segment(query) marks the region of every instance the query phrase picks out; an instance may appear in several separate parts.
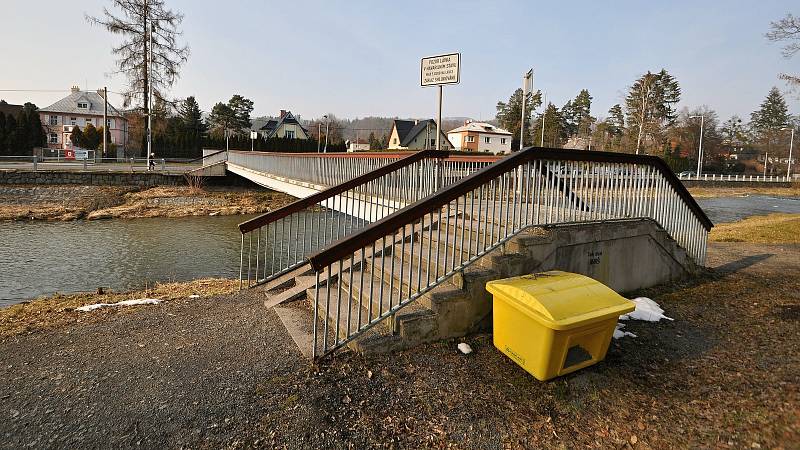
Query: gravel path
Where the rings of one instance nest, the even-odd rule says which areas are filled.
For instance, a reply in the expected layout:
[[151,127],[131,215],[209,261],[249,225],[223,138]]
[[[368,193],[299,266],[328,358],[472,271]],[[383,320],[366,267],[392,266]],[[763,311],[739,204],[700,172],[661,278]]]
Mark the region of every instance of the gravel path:
[[25,335],[0,343],[0,403],[0,447],[7,448],[175,447],[232,441],[254,426],[267,399],[258,391],[273,379],[307,369],[274,313],[265,309],[253,291],[230,298],[210,298],[145,307],[133,314],[117,314],[107,321],[83,326],[70,326],[58,331]]
[[379,446],[402,448],[639,447],[798,448],[800,434],[800,245],[774,246],[712,243],[708,261],[717,272],[689,283],[664,286],[642,292],[658,301],[675,321],[629,322],[625,328],[639,337],[614,341],[605,362],[548,383],[537,382],[492,347],[490,334],[467,337],[475,352],[465,357],[454,349],[458,341],[437,343],[390,356],[366,359],[346,351],[313,367],[302,359],[274,313],[263,308],[259,292],[143,307],[133,314],[115,314],[103,323],[70,325],[56,331],[34,333],[0,342],[0,448],[133,448],[368,448]]

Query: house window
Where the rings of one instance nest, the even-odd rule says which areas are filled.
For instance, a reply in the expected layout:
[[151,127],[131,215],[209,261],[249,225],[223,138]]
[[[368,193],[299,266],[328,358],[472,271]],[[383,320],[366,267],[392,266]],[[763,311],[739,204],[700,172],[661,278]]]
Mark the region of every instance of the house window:
[[58,142],[58,135],[55,133],[49,133],[49,143],[53,144],[57,144]]
[[50,115],[49,118],[49,124],[53,126],[57,125],[58,121],[58,116],[54,115]]
[[393,144],[397,144],[397,138],[393,138]]
[[501,144],[504,144],[502,145],[506,144],[506,138],[501,138]]
[[285,133],[284,137],[288,139],[295,139],[295,131],[293,130],[286,130]]
[[430,139],[430,144],[428,144],[432,147],[435,147],[435,139]]
[[475,141],[475,137],[473,136],[467,136],[466,138],[466,142],[469,143],[474,143]]
[[77,118],[75,117],[71,117],[70,119],[71,125],[76,125],[77,121]]
[[111,128],[111,119],[107,119],[106,122],[106,128]]
[[88,103],[86,102],[78,102],[77,106],[81,109],[88,109]]
[[485,143],[488,144],[491,142],[491,138],[489,137],[485,137],[484,140]]
[[86,118],[85,120],[87,125],[91,124],[93,123],[91,118]]

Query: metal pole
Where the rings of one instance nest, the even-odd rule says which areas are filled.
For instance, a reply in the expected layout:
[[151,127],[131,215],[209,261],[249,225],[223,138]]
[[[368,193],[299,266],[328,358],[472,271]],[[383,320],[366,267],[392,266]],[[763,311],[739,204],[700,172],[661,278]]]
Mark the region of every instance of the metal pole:
[[768,152],[765,152],[764,170],[764,177],[766,177],[767,172],[768,156]]
[[700,139],[699,145],[698,156],[697,176],[700,177],[702,172],[703,151],[702,148],[703,141],[704,121],[704,115],[700,115],[701,120]]
[[324,146],[323,153],[327,153],[328,138],[329,130],[329,121],[326,115],[326,127],[325,144]]
[[791,130],[790,146],[789,153],[789,158],[787,168],[787,178],[791,178],[792,153],[793,147],[794,127]]
[[148,16],[149,32],[148,65],[148,108],[147,112],[148,116],[147,118],[148,122],[147,143],[147,159],[146,157],[148,171],[150,168],[150,162],[152,150],[152,71],[152,37],[153,25]]
[[103,88],[104,93],[103,98],[104,96],[104,103],[103,126],[103,152],[101,160],[107,156],[107,134],[109,133],[108,126],[108,120],[107,116],[108,110],[107,92],[107,87]]
[[519,150],[522,150],[524,147],[524,129],[526,114],[525,115],[526,102],[528,95],[528,80],[531,79],[531,91],[532,89],[532,83],[533,69],[530,69],[523,77],[523,85],[521,113],[521,122],[520,139],[520,143]]
[[542,116],[541,140],[540,147],[544,147],[545,122],[546,115],[548,107],[546,93],[544,93],[544,108]]
[[438,87],[438,116],[436,132],[436,150],[441,150],[441,145],[440,138],[441,132],[442,110],[442,104],[443,88],[440,84]]

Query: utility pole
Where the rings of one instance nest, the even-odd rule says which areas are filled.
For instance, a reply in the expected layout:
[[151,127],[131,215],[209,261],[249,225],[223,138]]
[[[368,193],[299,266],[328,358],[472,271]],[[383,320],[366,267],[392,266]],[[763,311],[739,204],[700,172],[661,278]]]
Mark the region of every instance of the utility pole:
[[153,25],[152,20],[147,16],[149,34],[148,39],[149,41],[148,54],[147,58],[148,62],[148,115],[147,119],[148,123],[147,140],[147,167],[150,171],[151,156],[152,152],[152,111],[153,107],[152,102],[152,91],[153,93],[152,84],[152,43]]
[[107,87],[104,87],[103,90],[104,103],[103,126],[103,154],[101,159],[107,157],[107,137],[109,130],[108,112]]
[[766,177],[767,173],[768,156],[768,152],[765,152],[764,169],[764,177]]
[[321,122],[318,122],[318,137],[317,141],[318,141],[317,149],[317,153],[320,153],[321,134]]
[[787,167],[787,178],[791,178],[791,169],[792,161],[793,145],[794,131],[795,131],[794,127],[787,127],[782,129],[782,131],[786,131],[791,130],[790,144],[789,153],[789,157]]
[[522,150],[524,147],[524,133],[526,114],[526,104],[529,92],[532,92],[533,78],[533,67],[523,76],[523,85],[521,113],[521,119],[520,142],[519,150]]

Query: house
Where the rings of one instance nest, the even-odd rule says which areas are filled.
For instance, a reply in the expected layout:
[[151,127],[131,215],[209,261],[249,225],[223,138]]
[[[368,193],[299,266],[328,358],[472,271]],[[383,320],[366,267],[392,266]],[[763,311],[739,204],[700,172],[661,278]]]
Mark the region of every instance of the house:
[[[432,149],[436,148],[436,122],[431,119],[426,120],[394,120],[393,127],[389,139],[388,149],[393,150],[415,150]],[[451,150],[454,148],[443,131],[441,133],[441,150]]]
[[[39,109],[40,119],[45,129],[48,147],[52,149],[66,149],[72,147],[70,136],[74,126],[83,130],[89,123],[98,128],[103,126],[104,99],[102,89],[96,92],[82,91],[76,86],[72,86],[70,95],[45,108]],[[110,143],[120,147],[124,147],[128,137],[128,122],[120,110],[108,102],[107,119],[107,126],[110,133]]]
[[347,152],[368,151],[370,150],[370,142],[360,138],[355,141],[348,140],[345,142],[347,150]]
[[291,112],[286,110],[281,110],[279,117],[270,119],[264,124],[256,128],[254,127],[261,137],[265,139],[275,138],[296,139],[309,139],[309,134],[308,130],[304,128]]
[[463,126],[454,129],[448,132],[447,136],[454,146],[456,150],[476,152],[501,153],[506,154],[511,153],[511,143],[513,135],[509,131],[495,126],[488,123],[480,122],[466,121]]

